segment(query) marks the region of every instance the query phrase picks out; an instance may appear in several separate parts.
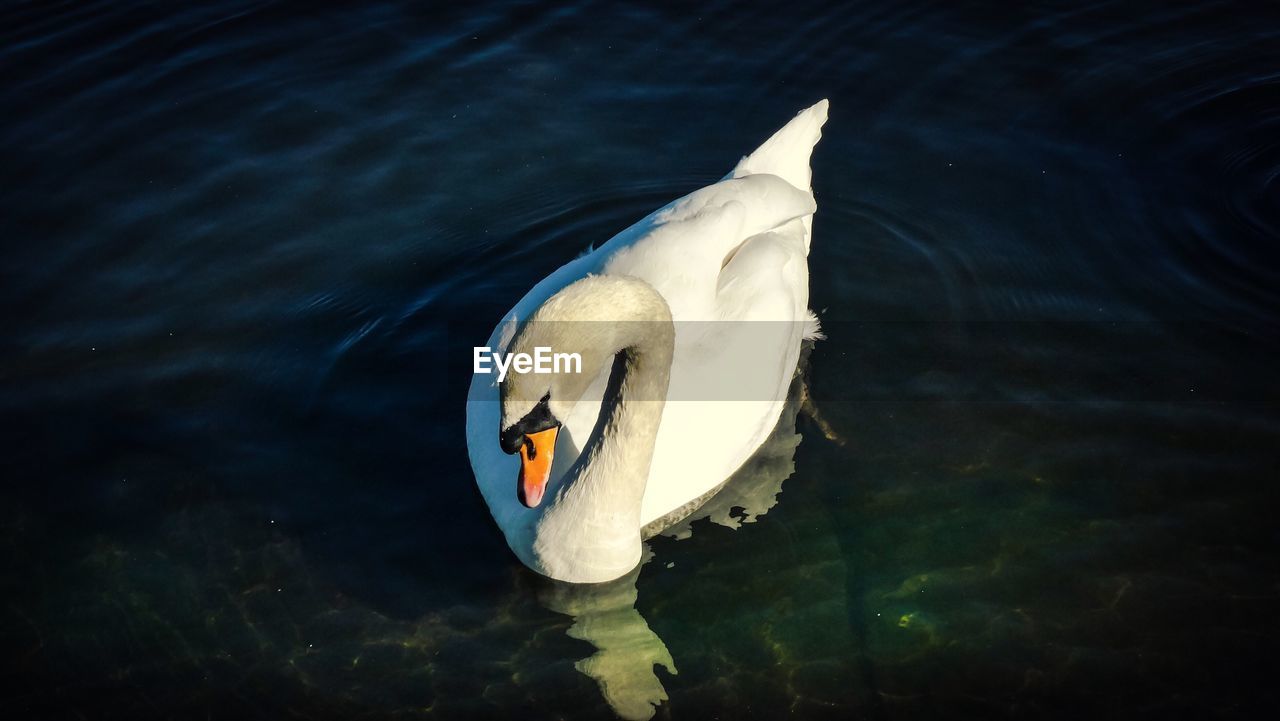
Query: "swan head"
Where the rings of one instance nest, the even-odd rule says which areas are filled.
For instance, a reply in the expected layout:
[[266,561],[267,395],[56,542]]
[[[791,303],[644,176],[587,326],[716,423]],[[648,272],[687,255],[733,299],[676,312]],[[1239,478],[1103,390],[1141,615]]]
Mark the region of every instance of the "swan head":
[[502,448],[507,454],[520,453],[521,465],[517,480],[517,497],[527,508],[535,508],[540,504],[550,477],[556,442],[562,422],[552,414],[549,408],[550,391],[534,407],[516,422],[504,428],[500,434],[499,441]]
[[[540,504],[550,477],[555,448],[562,422],[585,397],[599,375],[613,364],[618,354],[634,345],[657,322],[666,340],[665,363],[670,364],[671,315],[659,293],[642,280],[624,276],[587,276],[563,288],[542,304],[518,330],[508,348],[509,355],[518,354],[551,356],[550,372],[510,372],[500,384],[501,418],[498,441],[506,454],[520,453],[521,463],[516,492],[523,505],[533,509]],[[553,359],[566,356],[563,367]]]

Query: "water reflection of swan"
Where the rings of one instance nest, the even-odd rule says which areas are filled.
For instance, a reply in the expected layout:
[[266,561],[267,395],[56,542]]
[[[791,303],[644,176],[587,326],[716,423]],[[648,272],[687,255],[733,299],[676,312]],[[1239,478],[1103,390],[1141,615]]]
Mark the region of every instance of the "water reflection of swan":
[[[575,667],[596,682],[607,703],[623,720],[638,721],[649,719],[668,696],[654,668],[661,666],[672,675],[677,673],[676,664],[665,644],[635,607],[638,595],[637,582],[643,568],[654,555],[646,546],[644,561],[624,577],[608,583],[588,585],[547,581],[539,591],[539,599],[547,608],[574,618],[567,635],[590,643],[598,650],[592,655],[575,663]],[[684,539],[692,535],[694,522],[703,519],[734,529],[760,518],[776,505],[784,481],[794,473],[794,454],[802,438],[796,430],[796,421],[804,396],[803,378],[798,372],[792,383],[779,422],[755,455],[724,483],[717,493],[688,517],[661,530],[660,535]],[[809,344],[805,344],[799,367],[803,370]]]
[[654,633],[635,607],[638,594],[637,583],[643,564],[622,578],[604,584],[586,585],[549,581],[539,594],[539,598],[548,609],[573,617],[573,624],[567,632],[569,636],[592,644],[598,650],[592,655],[575,663],[575,667],[596,682],[607,703],[622,719],[641,721],[653,717],[656,707],[668,698],[665,690],[655,672],[655,667],[661,665],[671,674],[677,673],[674,662],[663,641]]

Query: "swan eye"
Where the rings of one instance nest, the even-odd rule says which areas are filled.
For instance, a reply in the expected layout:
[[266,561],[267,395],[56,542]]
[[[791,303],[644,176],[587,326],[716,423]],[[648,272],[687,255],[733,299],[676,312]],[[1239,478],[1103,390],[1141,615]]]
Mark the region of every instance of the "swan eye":
[[500,432],[500,445],[506,454],[513,454],[519,451],[528,441],[527,436],[556,427],[560,427],[561,423],[551,412],[549,407],[550,391],[523,417],[506,429]]

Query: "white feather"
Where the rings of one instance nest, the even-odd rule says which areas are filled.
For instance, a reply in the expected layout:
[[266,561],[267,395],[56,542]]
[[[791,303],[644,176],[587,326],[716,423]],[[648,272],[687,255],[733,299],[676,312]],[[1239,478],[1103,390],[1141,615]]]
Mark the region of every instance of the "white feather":
[[[822,337],[815,317],[808,307],[808,253],[815,202],[811,192],[809,158],[828,114],[826,99],[802,112],[737,165],[726,178],[664,206],[589,253],[576,258],[535,285],[498,324],[486,344],[505,350],[518,319],[529,319],[554,294],[590,274],[639,278],[652,286],[665,301],[677,328],[668,396],[656,437],[638,516],[640,526],[665,517],[718,487],[754,453],[777,423],[797,362],[802,339]],[[493,376],[474,376],[467,411],[468,447],[477,482],[495,518],[517,555],[540,571],[564,580],[602,580],[573,566],[574,544],[592,543],[585,529],[599,528],[601,519],[585,518],[564,538],[542,534],[514,493],[520,460],[503,453],[497,442],[502,413]],[[586,439],[596,422],[600,404],[580,403],[561,418],[569,438]],[[561,442],[556,449],[556,468],[565,468],[582,450]],[[548,567],[530,562],[535,544],[540,553],[563,554]],[[627,545],[615,538],[638,538],[637,529],[628,528],[625,534],[597,542],[598,546]],[[618,550],[633,566],[639,549]],[[605,371],[595,381],[597,391],[605,384]],[[610,298],[598,298],[602,308],[612,307]]]

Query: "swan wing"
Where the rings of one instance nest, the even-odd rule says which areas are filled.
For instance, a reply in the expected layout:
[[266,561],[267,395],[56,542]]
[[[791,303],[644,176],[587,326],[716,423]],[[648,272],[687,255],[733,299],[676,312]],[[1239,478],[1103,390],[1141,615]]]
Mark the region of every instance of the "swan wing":
[[809,327],[807,270],[804,224],[797,218],[781,228],[747,238],[718,276],[716,299],[719,316],[715,321],[682,323],[677,332],[677,349],[672,369],[671,388],[655,446],[655,453],[640,515],[646,524],[712,491],[751,457],[775,426],[782,411],[803,340]]

